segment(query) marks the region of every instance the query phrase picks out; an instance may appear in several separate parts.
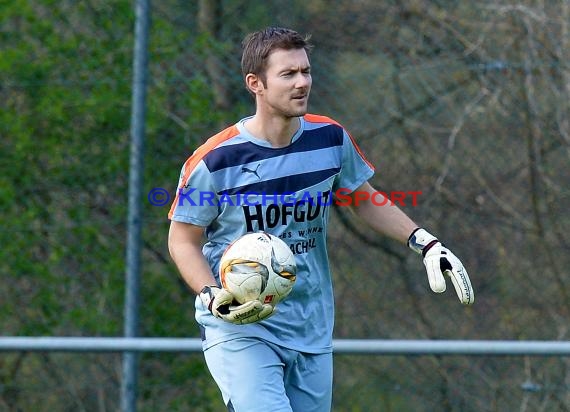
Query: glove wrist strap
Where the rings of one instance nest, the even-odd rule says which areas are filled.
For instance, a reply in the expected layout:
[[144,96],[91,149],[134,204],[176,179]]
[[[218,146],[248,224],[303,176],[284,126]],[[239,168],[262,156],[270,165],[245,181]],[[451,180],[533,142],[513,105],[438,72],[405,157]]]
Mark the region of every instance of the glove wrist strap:
[[416,253],[424,255],[432,246],[438,242],[438,239],[422,228],[416,228],[412,233],[408,239],[407,245],[411,249]]
[[199,295],[201,300],[202,300],[203,305],[211,312],[212,308],[212,303],[215,296],[215,292],[211,289],[216,288],[218,287],[216,286],[205,286],[201,291]]

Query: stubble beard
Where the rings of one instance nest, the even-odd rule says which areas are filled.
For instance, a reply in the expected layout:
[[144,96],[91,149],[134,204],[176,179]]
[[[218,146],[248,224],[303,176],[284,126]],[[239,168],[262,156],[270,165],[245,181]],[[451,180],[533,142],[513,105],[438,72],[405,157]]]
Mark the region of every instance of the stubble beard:
[[308,111],[308,99],[307,101],[303,107],[298,109],[292,109],[283,113],[286,118],[295,118],[304,116]]
[[295,99],[291,99],[288,104],[269,104],[268,106],[273,114],[288,120],[296,118],[301,117],[308,113],[308,95],[305,102],[300,108]]

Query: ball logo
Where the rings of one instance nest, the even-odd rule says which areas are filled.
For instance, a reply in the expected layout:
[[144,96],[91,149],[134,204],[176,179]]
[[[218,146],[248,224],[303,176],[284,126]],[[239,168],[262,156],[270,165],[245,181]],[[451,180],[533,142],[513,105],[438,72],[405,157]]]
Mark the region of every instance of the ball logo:
[[257,240],[265,243],[268,244],[270,243],[270,238],[269,240],[268,236],[264,235],[260,235],[257,239]]
[[264,300],[263,302],[264,304],[268,304],[272,302],[274,298],[274,295],[267,295]]

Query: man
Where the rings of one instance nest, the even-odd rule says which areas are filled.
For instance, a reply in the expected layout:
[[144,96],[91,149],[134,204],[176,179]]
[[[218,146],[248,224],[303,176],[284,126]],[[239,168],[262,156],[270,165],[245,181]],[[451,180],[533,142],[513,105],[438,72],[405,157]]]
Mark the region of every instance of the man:
[[[230,411],[330,411],[332,395],[332,338],[334,314],[332,286],[326,249],[326,232],[331,200],[339,190],[361,200],[354,209],[374,230],[407,244],[413,251],[423,254],[431,288],[438,293],[446,289],[443,273],[450,277],[462,303],[472,304],[474,297],[469,278],[460,261],[433,236],[416,224],[393,204],[369,200],[376,191],[367,181],[374,171],[346,130],[331,118],[306,113],[312,83],[308,40],[292,30],[281,28],[268,28],[248,35],[243,44],[242,69],[246,88],[255,97],[256,109],[255,114],[220,132],[195,151],[183,166],[178,193],[170,212],[169,251],[183,279],[196,294],[196,317],[201,329],[206,362]],[[297,255],[297,280],[291,294],[274,309],[256,300],[240,306],[231,305],[232,295],[219,287],[218,262],[228,244],[243,234],[259,230],[267,231],[283,239]],[[202,248],[204,233],[207,242]]]

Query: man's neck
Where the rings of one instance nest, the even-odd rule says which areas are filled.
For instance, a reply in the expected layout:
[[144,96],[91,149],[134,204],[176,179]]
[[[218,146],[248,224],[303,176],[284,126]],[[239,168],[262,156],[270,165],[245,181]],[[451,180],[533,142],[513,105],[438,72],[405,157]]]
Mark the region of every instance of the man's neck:
[[244,126],[252,135],[262,140],[268,141],[274,148],[284,147],[290,144],[293,137],[300,127],[300,118],[298,117],[287,118],[281,117],[265,117],[257,113],[252,118],[245,122]]

